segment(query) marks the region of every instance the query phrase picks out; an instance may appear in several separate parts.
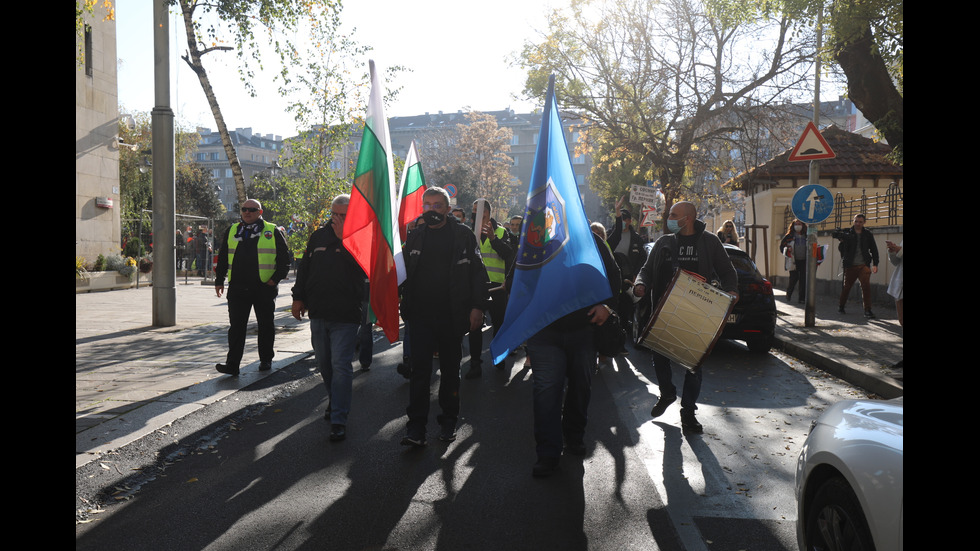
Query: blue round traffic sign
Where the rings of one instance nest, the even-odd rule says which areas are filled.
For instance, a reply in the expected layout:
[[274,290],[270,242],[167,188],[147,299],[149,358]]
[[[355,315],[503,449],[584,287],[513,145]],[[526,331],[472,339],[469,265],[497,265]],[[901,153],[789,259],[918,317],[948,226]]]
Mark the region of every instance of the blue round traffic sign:
[[451,184],[447,184],[444,189],[446,190],[450,197],[455,197],[457,192],[455,185]]
[[810,224],[822,222],[833,212],[834,200],[833,196],[827,188],[818,184],[809,184],[799,188],[792,198],[791,207],[795,216],[805,223]]

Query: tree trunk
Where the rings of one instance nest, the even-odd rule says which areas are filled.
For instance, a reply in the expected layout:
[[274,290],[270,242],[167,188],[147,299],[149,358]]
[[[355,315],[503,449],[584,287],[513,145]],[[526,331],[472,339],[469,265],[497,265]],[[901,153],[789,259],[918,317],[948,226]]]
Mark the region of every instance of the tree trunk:
[[847,77],[849,97],[854,104],[877,129],[902,158],[904,117],[903,110],[903,97],[899,92],[881,56],[876,53],[870,24],[865,22],[859,31],[850,37],[846,37],[834,45],[834,55]]
[[220,47],[207,50],[203,52],[199,49],[194,30],[193,13],[195,7],[194,2],[187,0],[180,0],[188,47],[188,54],[182,57],[198,77],[198,78],[210,107],[235,180],[239,206],[247,200],[244,176],[238,157],[207,74],[201,62],[201,56],[213,50],[230,50],[230,47]]

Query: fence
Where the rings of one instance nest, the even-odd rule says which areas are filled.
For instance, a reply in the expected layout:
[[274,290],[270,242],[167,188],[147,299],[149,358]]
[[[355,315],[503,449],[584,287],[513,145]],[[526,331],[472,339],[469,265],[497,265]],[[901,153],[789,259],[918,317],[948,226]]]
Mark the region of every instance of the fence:
[[[903,225],[904,218],[903,199],[903,192],[896,182],[891,182],[884,194],[876,193],[869,198],[863,191],[860,197],[852,199],[845,199],[843,194],[839,192],[835,196],[833,213],[823,222],[817,225],[817,229],[822,230],[850,227],[854,216],[858,214],[864,214],[866,218],[865,226],[870,228]],[[791,206],[787,206],[784,211],[784,221],[782,232],[778,235],[785,235],[796,217],[793,213]]]

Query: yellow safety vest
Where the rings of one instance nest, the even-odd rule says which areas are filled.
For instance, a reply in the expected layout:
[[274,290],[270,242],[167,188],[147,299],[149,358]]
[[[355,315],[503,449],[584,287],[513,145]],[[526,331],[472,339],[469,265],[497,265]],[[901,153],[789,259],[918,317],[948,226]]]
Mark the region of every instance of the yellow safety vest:
[[[480,251],[489,279],[493,283],[504,283],[506,275],[506,268],[504,260],[493,250],[489,237],[482,241]],[[498,226],[494,232],[499,240],[503,237],[505,230]]]
[[[264,220],[264,229],[262,234],[258,239],[257,247],[259,276],[262,283],[266,283],[270,280],[276,269],[276,246],[275,239],[276,225]],[[228,282],[231,283],[233,261],[236,249],[239,241],[235,239],[240,223],[236,223],[231,226],[228,235]]]

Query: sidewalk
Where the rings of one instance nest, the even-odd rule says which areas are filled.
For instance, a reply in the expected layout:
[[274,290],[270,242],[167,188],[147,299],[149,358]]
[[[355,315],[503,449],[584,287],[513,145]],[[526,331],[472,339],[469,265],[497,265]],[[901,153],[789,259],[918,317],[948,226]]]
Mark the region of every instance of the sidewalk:
[[[258,373],[254,319],[250,324],[244,359],[241,375],[236,378],[217,373],[213,366],[226,358],[227,308],[225,299],[216,297],[212,285],[202,285],[200,278],[177,282],[177,326],[162,328],[152,327],[152,287],[76,294],[76,468],[99,458],[102,454],[132,442],[180,418],[228,396],[275,371],[311,355],[308,321],[299,322],[290,315],[292,279],[280,284],[275,317],[276,333],[276,358],[271,372]],[[875,310],[880,319],[866,320],[858,303],[849,303],[848,314],[838,314],[834,298],[821,296],[816,306],[816,327],[806,328],[803,307],[785,302],[783,291],[776,291],[778,311],[776,348],[887,399],[902,395],[902,371],[889,368],[903,357],[903,332],[893,309]]]

